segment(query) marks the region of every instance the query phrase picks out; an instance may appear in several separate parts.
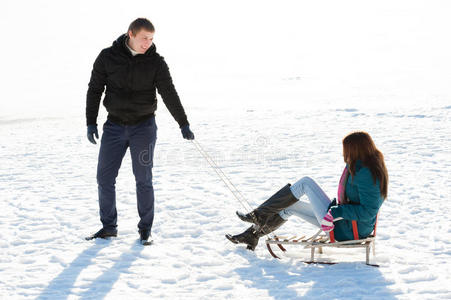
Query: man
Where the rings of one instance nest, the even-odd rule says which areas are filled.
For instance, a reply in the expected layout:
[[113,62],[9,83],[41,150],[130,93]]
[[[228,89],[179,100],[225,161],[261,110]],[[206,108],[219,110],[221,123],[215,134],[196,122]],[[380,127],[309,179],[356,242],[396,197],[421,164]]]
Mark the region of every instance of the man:
[[138,208],[140,219],[138,225],[141,244],[147,245],[152,242],[151,231],[154,215],[154,194],[152,182],[152,175],[153,157],[157,130],[154,113],[157,107],[156,90],[157,89],[170,113],[178,123],[184,138],[190,140],[194,139],[194,135],[190,129],[188,120],[172,81],[167,64],[157,52],[153,40],[155,29],[149,20],[142,18],[138,18],[130,24],[127,34],[122,35],[114,42],[112,46],[101,51],[94,63],[87,93],[86,115],[87,121],[87,135],[90,142],[96,144],[95,136],[98,140],[98,134],[96,121],[102,94],[106,85],[105,97],[103,103],[108,112],[107,120],[103,126],[103,133],[98,157],[97,176],[100,213],[100,219],[104,227],[86,239],[103,238],[117,236],[117,218],[115,188],[115,181],[123,158],[128,147],[131,153],[133,172],[135,177]]

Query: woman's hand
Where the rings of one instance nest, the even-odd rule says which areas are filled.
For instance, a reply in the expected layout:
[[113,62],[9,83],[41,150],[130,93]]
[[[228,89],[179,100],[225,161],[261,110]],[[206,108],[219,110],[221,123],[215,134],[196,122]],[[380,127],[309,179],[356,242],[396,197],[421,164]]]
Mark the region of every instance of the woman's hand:
[[334,229],[333,218],[332,214],[331,213],[330,208],[327,213],[322,220],[320,226],[321,224],[321,229],[325,232],[329,232],[333,230]]

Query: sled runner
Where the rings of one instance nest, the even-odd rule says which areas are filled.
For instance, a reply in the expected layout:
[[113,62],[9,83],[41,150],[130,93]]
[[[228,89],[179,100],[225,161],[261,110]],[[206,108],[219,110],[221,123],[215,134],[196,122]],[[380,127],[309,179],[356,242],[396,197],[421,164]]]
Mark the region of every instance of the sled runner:
[[271,247],[274,244],[278,246],[282,252],[286,252],[284,245],[290,245],[303,246],[304,249],[310,249],[311,253],[310,261],[304,261],[305,263],[314,264],[336,264],[332,262],[322,262],[314,260],[315,249],[318,249],[318,253],[323,254],[323,248],[331,247],[340,248],[365,248],[366,252],[366,264],[375,267],[379,267],[379,265],[374,264],[370,264],[370,248],[373,247],[373,257],[375,254],[375,240],[376,236],[377,216],[374,228],[373,233],[364,239],[359,239],[358,234],[356,221],[352,221],[353,228],[354,240],[343,241],[339,242],[335,241],[333,230],[327,236],[321,229],[311,237],[306,239],[305,236],[297,237],[295,236],[287,238],[285,237],[275,236],[266,240],[266,245],[268,250],[273,257],[280,259],[280,257],[276,255]]

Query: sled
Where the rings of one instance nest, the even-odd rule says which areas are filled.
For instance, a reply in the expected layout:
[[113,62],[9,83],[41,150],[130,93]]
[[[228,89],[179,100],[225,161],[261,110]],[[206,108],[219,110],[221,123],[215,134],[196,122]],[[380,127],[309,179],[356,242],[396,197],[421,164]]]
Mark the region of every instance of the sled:
[[305,236],[299,236],[287,237],[275,236],[266,240],[267,249],[274,258],[281,259],[275,253],[271,247],[271,245],[277,245],[283,253],[287,251],[284,245],[288,245],[303,246],[303,249],[310,249],[311,252],[310,261],[304,261],[305,263],[312,264],[337,264],[333,262],[327,262],[315,261],[315,250],[318,249],[318,253],[323,254],[323,248],[331,247],[340,248],[365,248],[366,252],[366,264],[370,266],[379,267],[379,265],[374,264],[370,264],[370,248],[373,248],[373,257],[375,254],[375,242],[376,234],[377,216],[373,233],[366,238],[360,239],[358,237],[357,225],[356,221],[352,221],[353,227],[354,240],[343,241],[339,242],[335,241],[333,230],[328,235],[320,229],[319,231],[309,238],[305,238]]

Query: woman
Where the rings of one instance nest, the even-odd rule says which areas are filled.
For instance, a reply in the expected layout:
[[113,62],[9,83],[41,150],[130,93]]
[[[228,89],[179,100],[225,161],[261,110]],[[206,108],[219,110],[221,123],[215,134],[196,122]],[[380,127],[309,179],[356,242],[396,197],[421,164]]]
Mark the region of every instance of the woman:
[[[334,231],[334,236],[337,241],[354,240],[352,225],[352,220],[356,220],[359,238],[365,238],[373,231],[377,214],[382,203],[387,198],[388,182],[388,174],[382,153],[378,150],[369,134],[365,132],[354,132],[345,137],[342,142],[343,146],[343,155],[346,166],[341,177],[338,190],[338,200],[330,201],[328,197],[316,183],[310,177],[304,177],[292,185],[288,184],[253,211],[247,214],[237,212],[238,217],[242,220],[254,224],[242,233],[234,236],[227,234],[226,236],[231,242],[247,244],[247,249],[254,250],[258,243],[259,238],[279,228],[292,215],[296,215],[327,232]],[[303,195],[307,195],[309,202],[298,201]]]

